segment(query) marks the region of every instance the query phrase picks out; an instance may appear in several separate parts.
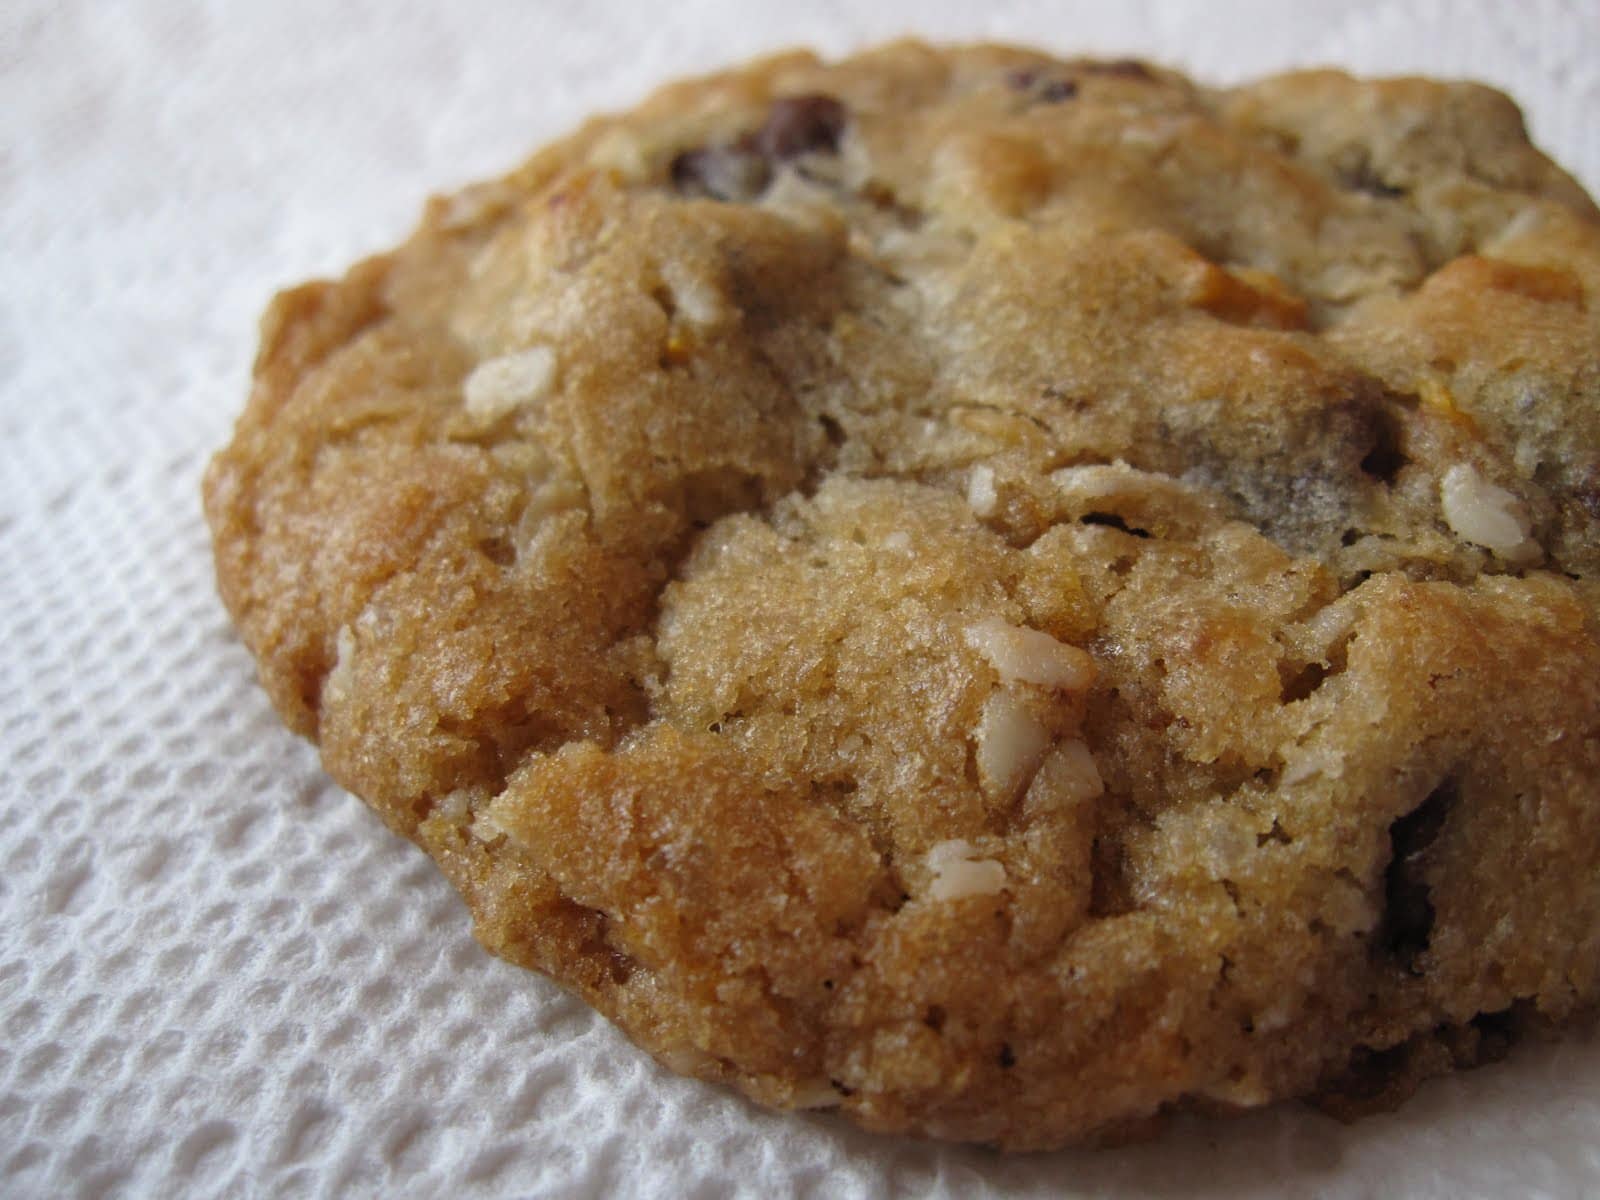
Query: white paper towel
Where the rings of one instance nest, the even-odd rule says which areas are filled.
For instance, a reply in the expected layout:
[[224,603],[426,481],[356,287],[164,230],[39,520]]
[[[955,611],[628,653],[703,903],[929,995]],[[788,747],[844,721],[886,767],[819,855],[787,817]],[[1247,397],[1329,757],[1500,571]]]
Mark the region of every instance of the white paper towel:
[[1399,1113],[1345,1128],[1296,1106],[1228,1123],[1184,1122],[1155,1145],[1019,1159],[862,1134],[832,1116],[764,1114],[727,1093],[666,1074],[549,982],[488,959],[470,939],[466,913],[431,865],[321,775],[313,752],[279,728],[215,599],[197,494],[199,472],[243,402],[256,318],[273,288],[332,271],[403,236],[428,191],[500,171],[592,109],[625,105],[665,79],[797,41],[836,52],[899,33],[1039,41],[1066,50],[1152,55],[1218,81],[1310,62],[1488,78],[1522,100],[1537,138],[1595,189],[1600,183],[1600,19],[1591,0],[1342,3],[1074,4],[700,0],[637,7],[608,0],[540,5],[9,0],[0,14],[0,1009],[0,1195],[143,1195],[1044,1195],[1574,1196],[1600,1193],[1600,1044],[1524,1048],[1510,1064],[1435,1083]]

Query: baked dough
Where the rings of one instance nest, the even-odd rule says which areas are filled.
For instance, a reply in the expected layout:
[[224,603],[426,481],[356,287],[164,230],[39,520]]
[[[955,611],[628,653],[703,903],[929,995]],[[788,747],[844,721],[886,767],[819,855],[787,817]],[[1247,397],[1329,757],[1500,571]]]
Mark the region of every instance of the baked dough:
[[406,245],[273,302],[245,415],[204,482],[222,594],[285,721],[319,743],[328,771],[433,856],[468,901],[486,947],[573,987],[666,1064],[780,1107],[836,1107],[864,1126],[1029,1149],[1124,1135],[1178,1105],[1236,1109],[1312,1094],[1344,1114],[1395,1102],[1424,1075],[1478,1061],[1522,1029],[1566,1024],[1600,996],[1600,215],[1578,185],[1530,146],[1514,104],[1483,86],[1302,72],[1220,91],[1138,62],[1060,61],[1030,50],[903,43],[829,65],[797,53],[665,89],[631,113],[594,120],[505,178],[434,200]]

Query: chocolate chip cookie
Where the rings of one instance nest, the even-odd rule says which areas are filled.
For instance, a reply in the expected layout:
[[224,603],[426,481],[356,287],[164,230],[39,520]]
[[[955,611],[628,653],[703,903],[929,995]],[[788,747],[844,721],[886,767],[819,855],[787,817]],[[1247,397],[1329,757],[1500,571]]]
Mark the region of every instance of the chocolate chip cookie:
[[1484,86],[1305,72],[1219,90],[1137,61],[1062,60],[1021,48],[895,45],[829,65],[800,53],[666,88],[629,114],[596,119],[503,178],[434,200],[405,245],[272,303],[245,415],[204,482],[222,594],[285,721],[320,745],[328,771],[434,857],[470,905],[483,944],[578,991],[663,1062],[781,1108],[836,1108],[867,1127],[1031,1149],[1125,1134],[1177,1106],[1237,1109],[1308,1095],[1345,1114],[1395,1102],[1426,1075],[1479,1061],[1525,1030],[1571,1023],[1600,993],[1600,213],[1576,183],[1530,145],[1515,105]]

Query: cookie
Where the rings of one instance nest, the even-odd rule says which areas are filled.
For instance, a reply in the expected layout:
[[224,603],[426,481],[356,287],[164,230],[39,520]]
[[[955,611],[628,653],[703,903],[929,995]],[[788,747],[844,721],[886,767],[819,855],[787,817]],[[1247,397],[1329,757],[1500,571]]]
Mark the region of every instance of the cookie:
[[434,200],[406,245],[272,303],[244,416],[204,481],[221,592],[284,720],[319,744],[328,772],[434,857],[470,906],[484,946],[574,988],[665,1064],[781,1108],[835,1108],[866,1127],[1030,1149],[1125,1135],[1173,1108],[1233,1110],[1309,1095],[1344,1115],[1397,1102],[1422,1077],[1489,1057],[1520,1032],[1570,1024],[1600,995],[1600,222],[1585,192],[1530,145],[1514,104],[1481,86],[1301,72],[1221,91],[1136,61],[1059,60],[1025,49],[897,44],[830,65],[797,53],[663,90],[630,114],[596,119],[504,178]]

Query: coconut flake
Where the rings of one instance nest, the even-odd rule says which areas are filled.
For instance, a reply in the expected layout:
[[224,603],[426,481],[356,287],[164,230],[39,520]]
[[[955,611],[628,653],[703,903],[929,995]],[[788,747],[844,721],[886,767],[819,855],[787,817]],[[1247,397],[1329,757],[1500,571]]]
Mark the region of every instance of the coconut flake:
[[1050,742],[1050,733],[1016,694],[1001,690],[994,693],[986,702],[975,733],[975,757],[980,783],[989,796],[1011,796],[1031,777]]
[[1085,690],[1094,680],[1094,662],[1085,651],[1058,641],[1044,632],[1012,625],[997,617],[987,617],[967,627],[963,634],[967,644],[986,658],[1001,676],[1002,681],[1029,683],[1067,691]]
[[990,517],[998,508],[998,497],[995,485],[995,477],[993,469],[986,465],[974,466],[969,475],[966,497],[969,505],[978,517]]
[[1510,492],[1486,481],[1470,465],[1458,464],[1447,469],[1440,486],[1441,504],[1445,518],[1453,532],[1461,539],[1481,546],[1509,561],[1527,561],[1538,556],[1540,547],[1530,538],[1530,525],[1521,502]]
[[841,1093],[833,1085],[829,1079],[823,1078],[798,1083],[794,1086],[788,1106],[798,1110],[811,1110],[838,1107],[842,1099]]
[[471,372],[463,386],[465,408],[471,415],[489,420],[499,419],[519,407],[538,402],[549,393],[554,381],[556,361],[553,351],[546,346],[535,346],[514,353],[484,361]]
[[977,895],[992,895],[1000,892],[1006,886],[1006,873],[1003,865],[996,860],[975,858],[976,849],[964,839],[952,839],[935,844],[928,852],[925,860],[933,875],[928,894],[933,900],[946,901]]
[[321,695],[323,703],[342,702],[348,695],[353,675],[353,661],[356,647],[354,630],[347,623],[337,631],[335,642],[335,660],[324,682]]
[[705,277],[673,263],[663,267],[664,279],[672,294],[672,301],[678,312],[691,324],[703,327],[714,325],[722,318],[726,310],[723,298],[713,283]]

